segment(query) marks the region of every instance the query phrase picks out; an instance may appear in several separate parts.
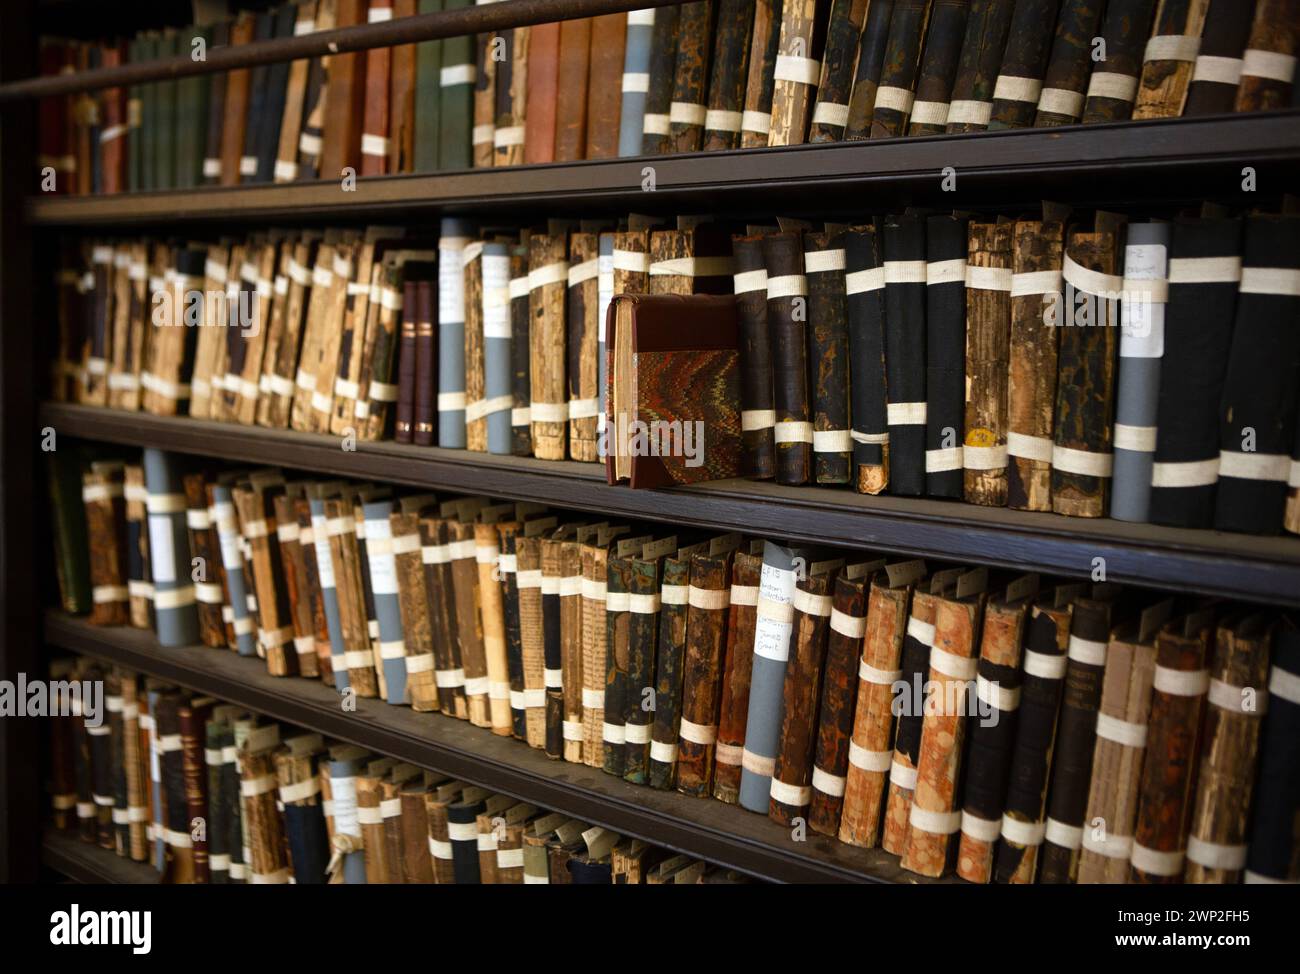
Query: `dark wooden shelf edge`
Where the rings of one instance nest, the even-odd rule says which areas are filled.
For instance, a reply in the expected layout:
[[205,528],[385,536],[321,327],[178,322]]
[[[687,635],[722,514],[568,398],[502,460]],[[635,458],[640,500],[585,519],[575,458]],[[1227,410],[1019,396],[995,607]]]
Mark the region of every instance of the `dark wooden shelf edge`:
[[630,784],[595,768],[550,760],[525,744],[441,715],[418,713],[371,699],[358,699],[355,712],[343,711],[337,693],[316,680],[269,677],[262,662],[203,647],[161,648],[151,633],[127,628],[99,628],[61,613],[51,612],[46,615],[45,638],[49,645],[96,657],[248,708],[254,711],[527,801],[646,841],[766,879],[785,882],[921,882],[900,869],[895,858],[877,850],[857,849],[811,832],[801,842],[768,818],[709,799],[698,799]]
[[655,194],[675,202],[694,199],[718,205],[740,195],[810,187],[843,189],[937,185],[942,169],[953,167],[962,186],[981,181],[1058,175],[1111,176],[1120,167],[1145,170],[1155,178],[1166,178],[1176,169],[1212,165],[1255,165],[1300,157],[1300,109],[1245,115],[1228,115],[799,146],[388,176],[357,180],[353,191],[344,191],[337,180],[79,197],[46,195],[30,197],[26,216],[32,224],[46,226],[159,224],[206,219],[224,221],[304,215],[319,216],[475,207],[501,209],[531,204],[582,205],[597,201],[646,206],[645,167],[654,167]]
[[42,859],[45,865],[70,879],[82,884],[135,884],[156,885],[159,881],[159,874],[152,866],[119,856],[114,852],[83,841],[75,833],[58,831],[48,828],[43,832],[41,841]]
[[1300,606],[1300,537],[1262,537],[979,507],[956,501],[861,495],[842,488],[785,488],[769,483],[727,481],[685,489],[644,491],[608,486],[598,465],[497,456],[384,442],[357,444],[356,451],[345,451],[337,437],[46,402],[39,421],[62,435],[134,446],[152,446],[178,452],[428,488],[539,502],[617,517],[744,532],[792,540],[1079,577],[1092,576],[1102,558],[1107,580],[1176,591],[1232,597],[1285,606]]

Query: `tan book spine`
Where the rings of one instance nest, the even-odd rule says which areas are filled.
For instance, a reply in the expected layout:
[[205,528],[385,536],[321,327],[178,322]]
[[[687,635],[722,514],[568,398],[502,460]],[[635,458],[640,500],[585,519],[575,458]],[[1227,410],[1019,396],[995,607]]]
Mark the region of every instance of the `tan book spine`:
[[448,543],[455,604],[456,630],[465,682],[464,689],[470,722],[477,727],[492,727],[488,698],[489,685],[482,616],[480,612],[481,597],[476,559],[474,524],[451,520],[448,525]]
[[487,452],[487,415],[483,410],[486,394],[484,311],[483,241],[473,241],[466,246],[463,253],[463,264],[465,305],[464,349],[466,420],[466,449],[477,452]]
[[320,353],[315,365],[315,379],[309,400],[308,427],[313,432],[328,432],[332,416],[335,384],[338,373],[341,348],[346,327],[349,289],[356,280],[356,257],[362,245],[357,240],[340,246],[334,255],[333,276],[323,322],[324,330],[319,346]]
[[1252,28],[1243,57],[1242,69],[1235,108],[1239,112],[1262,111],[1293,107],[1293,84],[1296,57],[1300,50],[1300,6],[1291,0],[1257,0]]
[[320,676],[315,644],[315,621],[309,583],[294,498],[281,492],[273,497],[277,541],[279,547],[283,578],[298,674],[306,677],[315,678]]
[[717,800],[732,804],[738,803],[744,746],[747,725],[749,692],[752,673],[754,633],[757,621],[757,602],[763,557],[740,551],[734,555],[730,585],[727,636],[720,701],[712,794]]
[[999,507],[1007,504],[1007,453],[1008,391],[1010,348],[1013,223],[1005,221],[990,223],[970,223],[969,234],[966,298],[967,313],[965,430],[963,456],[964,474],[964,499],[969,503]]
[[529,239],[530,381],[530,422],[534,453],[538,459],[561,460],[567,457],[568,403],[565,371],[567,330],[565,307],[569,269],[566,242],[562,234],[551,236],[536,234]]
[[560,549],[560,640],[563,693],[563,718],[562,731],[564,760],[582,764],[583,726],[582,692],[584,684],[583,659],[583,602],[582,545],[575,541],[564,541]]
[[516,537],[517,578],[524,682],[526,739],[529,746],[540,749],[545,743],[544,647],[542,617],[542,596],[541,539],[536,537]]
[[586,766],[603,768],[603,737],[607,631],[605,623],[608,549],[599,545],[585,544],[582,551],[582,572],[583,576],[582,605],[583,618],[582,637],[582,708],[583,736],[582,759]]
[[279,545],[274,540],[277,530],[272,497],[257,486],[233,488],[232,494],[239,520],[239,528],[250,553],[253,586],[256,599],[259,654],[264,655],[269,673],[274,676],[296,675],[297,660],[292,639],[293,635]]
[[509,702],[509,679],[505,631],[503,595],[498,564],[500,556],[498,525],[487,523],[474,524],[475,552],[477,566],[484,647],[489,685],[488,694],[492,732],[500,736],[511,736],[511,716]]
[[124,468],[122,464],[104,461],[94,463],[83,475],[83,500],[85,504],[92,594],[91,625],[126,625],[129,621],[129,602],[125,546],[126,530],[126,517],[124,489]]
[[394,512],[389,516],[398,584],[399,608],[406,651],[406,673],[412,708],[422,712],[437,712],[440,708],[436,683],[430,608],[426,590],[418,514],[411,512]]
[[597,436],[599,406],[598,367],[599,304],[598,297],[598,235],[593,233],[574,233],[570,237],[568,288],[567,341],[567,392],[569,419],[569,453],[574,460],[593,462],[599,460]]
[[819,13],[825,13],[827,8],[814,0],[785,0],[782,8],[777,59],[773,76],[772,111],[771,125],[767,145],[772,146],[802,144],[806,137],[810,113],[820,75],[820,55],[818,33],[824,34],[825,23],[818,24]]
[[1194,69],[1201,36],[1210,0],[1160,0],[1151,37],[1145,50],[1144,62],[1132,116],[1134,120],[1181,116]]
[[375,260],[376,245],[370,234],[358,251],[353,280],[347,284],[344,324],[333,388],[333,404],[329,422],[329,431],[337,436],[358,433],[356,411],[362,391],[359,384],[367,332],[372,316],[371,294],[378,298],[377,277],[378,265]]
[[378,697],[379,690],[370,643],[362,586],[360,560],[355,531],[355,518],[351,500],[332,498],[325,501],[329,542],[337,591],[341,629],[350,685],[359,697]]
[[290,411],[290,427],[299,431],[311,431],[312,399],[316,389],[316,376],[332,293],[335,285],[333,273],[337,242],[327,238],[317,250],[310,272],[310,296],[307,306],[298,364],[294,379],[293,399]]
[[362,837],[367,884],[386,884],[390,882],[390,868],[381,807],[383,798],[381,780],[376,776],[369,774],[359,774],[356,779],[356,809]]

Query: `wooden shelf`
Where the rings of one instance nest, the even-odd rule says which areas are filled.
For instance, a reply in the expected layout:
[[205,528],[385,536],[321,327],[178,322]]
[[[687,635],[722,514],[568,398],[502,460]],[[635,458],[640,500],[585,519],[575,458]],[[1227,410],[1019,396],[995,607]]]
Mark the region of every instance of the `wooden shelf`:
[[[776,192],[783,208],[833,212],[843,220],[848,198],[854,210],[898,208],[913,202],[1022,205],[1059,193],[1074,203],[1171,201],[1236,198],[1255,204],[1256,194],[1239,194],[1242,165],[1256,168],[1261,197],[1275,197],[1289,186],[1286,163],[1300,157],[1300,110],[853,142],[377,177],[357,180],[352,192],[334,180],[81,197],[44,195],[30,198],[27,217],[32,224],[51,227],[176,225],[202,221],[224,223],[327,218],[352,221],[469,212],[507,214],[510,220],[615,207],[667,212],[685,205],[703,206],[714,212],[757,206],[769,211]],[[948,166],[955,170],[956,192],[943,192],[940,179]],[[654,191],[645,191],[646,167],[654,167]]]
[[46,829],[42,836],[41,846],[42,860],[45,865],[72,880],[80,883],[95,884],[140,884],[155,885],[159,883],[159,874],[152,866],[119,856],[114,852],[82,841],[75,833]]
[[46,615],[45,638],[48,644],[96,657],[202,692],[284,721],[567,814],[659,845],[767,879],[792,882],[920,882],[900,869],[896,858],[878,850],[857,849],[811,832],[801,841],[767,818],[721,802],[633,785],[595,768],[552,760],[524,743],[443,715],[420,713],[372,699],[356,699],[356,711],[345,711],[336,692],[319,681],[268,676],[263,661],[205,647],[161,648],[150,632],[126,628],[100,628],[58,612]]
[[386,482],[516,500],[529,500],[617,517],[748,533],[791,540],[1082,577],[1090,576],[1101,557],[1108,580],[1177,591],[1232,597],[1285,606],[1300,606],[1300,537],[1263,537],[980,507],[953,501],[857,494],[847,489],[782,487],[768,482],[724,481],[688,488],[649,491],[607,486],[599,465],[500,456],[384,442],[358,443],[356,451],[344,451],[341,438],[48,402],[40,410],[40,425],[53,427],[59,435]]

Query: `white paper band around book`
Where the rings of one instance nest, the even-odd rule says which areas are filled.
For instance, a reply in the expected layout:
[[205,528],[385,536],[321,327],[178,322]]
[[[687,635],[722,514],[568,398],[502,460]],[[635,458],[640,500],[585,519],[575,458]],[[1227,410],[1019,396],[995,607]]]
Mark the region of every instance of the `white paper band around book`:
[[885,268],[881,267],[850,272],[845,275],[846,294],[851,295],[878,290],[885,286]]
[[715,763],[737,767],[742,765],[743,757],[743,747],[718,742],[715,748]]
[[757,606],[758,600],[759,586],[734,585],[730,587],[729,601],[731,605],[750,606]]
[[774,80],[793,82],[808,85],[815,85],[819,83],[821,68],[820,61],[802,56],[786,54],[777,54],[773,76]]
[[1031,847],[1041,845],[1045,834],[1045,822],[1025,822],[1012,817],[1008,814],[1004,814],[1001,827],[1001,836],[1009,841],[1025,847]]
[[771,777],[773,773],[775,764],[775,758],[762,756],[745,749],[742,754],[741,767],[753,774],[762,777]]
[[890,770],[893,760],[893,750],[879,751],[868,751],[850,739],[849,746],[849,764],[865,772],[884,773]]
[[1240,80],[1243,62],[1241,58],[1199,54],[1196,60],[1191,82],[1205,82],[1237,86]]
[[835,798],[843,797],[846,785],[846,776],[840,775],[834,775],[814,765],[811,778],[811,785],[812,789]]
[[643,120],[643,134],[666,136],[670,133],[669,115],[661,113],[645,113]]
[[717,736],[717,725],[701,725],[682,718],[680,722],[679,735],[681,739],[701,746],[706,746],[715,744]]
[[965,282],[967,287],[972,289],[1011,292],[1014,276],[1010,268],[1001,268],[970,265],[965,266]]
[[927,280],[928,263],[923,260],[912,260],[908,261],[886,261],[883,266],[886,284],[925,284]]
[[1138,76],[1109,71],[1094,71],[1090,78],[1087,94],[1089,98],[1095,97],[1108,98],[1131,103],[1135,98],[1139,82]]
[[916,785],[917,775],[917,769],[899,763],[896,753],[890,765],[889,778],[891,785],[906,791],[913,791]]
[[1296,59],[1294,55],[1273,51],[1249,49],[1244,52],[1241,72],[1243,76],[1263,78],[1289,84],[1294,80]]
[[675,101],[670,104],[669,119],[670,125],[675,124],[691,126],[703,126],[707,116],[706,106],[702,104]]
[[1007,713],[1014,711],[1018,708],[1020,700],[1020,687],[1009,688],[977,674],[976,679],[977,698],[1000,712]]
[[1069,638],[1067,658],[1087,665],[1098,666],[1104,666],[1106,659],[1107,643],[1103,641],[1090,640],[1071,634]]
[[804,274],[792,275],[767,276],[767,298],[776,299],[807,295],[807,283]]
[[1240,293],[1264,294],[1292,297],[1300,297],[1300,268],[1278,267],[1250,267],[1242,267],[1239,288]]
[[1076,118],[1081,116],[1085,97],[1083,92],[1057,88],[1043,88],[1038,98],[1038,111]]
[[927,810],[914,803],[911,807],[909,814],[909,825],[923,832],[939,835],[947,835],[955,833],[960,829],[962,815],[960,811],[943,811]]
[[962,124],[987,126],[991,117],[992,101],[955,100],[950,103],[947,118],[947,125]]
[[439,78],[441,88],[462,84],[473,84],[476,79],[476,66],[472,63],[445,66],[440,69]]
[[1130,858],[1132,866],[1136,869],[1160,876],[1181,876],[1184,867],[1185,853],[1181,850],[1166,852],[1148,848],[1134,841]]
[[913,425],[925,425],[927,417],[927,402],[913,402],[909,403],[887,403],[887,422],[890,426]]
[[765,135],[770,133],[771,113],[746,110],[742,114],[742,131]]
[[963,257],[941,261],[931,261],[926,263],[926,285],[934,285],[957,282],[965,282],[967,275],[967,262]]
[[1119,294],[1123,287],[1123,278],[1118,275],[1108,274],[1088,269],[1077,263],[1067,254],[1064,258],[1062,276],[1064,280],[1078,290],[1095,295]]
[[646,72],[624,72],[622,76],[622,91],[625,93],[647,93],[649,85],[649,74]]
[[1056,655],[1042,653],[1026,649],[1024,653],[1024,671],[1027,675],[1047,680],[1059,680],[1064,677],[1067,667],[1067,658],[1064,654]]
[[841,249],[829,249],[805,252],[804,256],[805,274],[840,272],[845,270],[845,251]]
[[790,443],[812,443],[813,438],[812,423],[804,421],[780,421],[773,424],[775,444]]
[[1177,462],[1155,462],[1152,468],[1152,488],[1186,488],[1213,485],[1217,482],[1219,470],[1219,456],[1204,460]]
[[1144,453],[1153,453],[1156,447],[1157,428],[1152,426],[1144,427],[1115,423],[1113,430],[1113,444],[1116,450],[1126,450]]
[[893,110],[905,116],[910,113],[914,100],[914,93],[906,89],[890,86],[883,86],[877,89],[875,104],[877,110],[882,109]]
[[1072,826],[1049,817],[1046,822],[1045,833],[1045,840],[1057,846],[1072,850],[1077,850],[1081,846],[1083,829],[1079,826]]
[[1207,670],[1178,670],[1156,665],[1153,686],[1156,691],[1175,696],[1190,697],[1205,695],[1209,685],[1209,675]]
[[711,257],[682,257],[651,263],[649,271],[651,276],[670,276],[701,277],[730,276],[732,272],[732,259],[728,256],[713,256]]
[[849,108],[848,104],[842,104],[826,101],[819,101],[815,107],[811,123],[840,127],[846,126],[849,118]]
[[1248,846],[1244,844],[1238,845],[1228,845],[1202,840],[1193,835],[1189,835],[1187,843],[1186,858],[1191,861],[1209,869],[1235,871],[1244,868],[1247,858]]
[[763,410],[743,410],[741,414],[741,424],[742,432],[755,431],[774,428],[775,422],[775,411],[770,409]]
[[868,683],[886,686],[891,686],[902,677],[902,670],[881,670],[869,664],[864,660],[860,660],[858,674],[860,679]]
[[1235,283],[1241,281],[1242,265],[1240,256],[1216,256],[1214,257],[1182,258],[1170,258],[1167,277],[1169,284],[1190,284]]
[[676,742],[663,742],[652,739],[650,743],[650,759],[659,763],[672,764],[676,762],[678,753],[678,746]]
[[964,447],[959,446],[947,448],[927,450],[925,454],[925,469],[927,473],[934,473],[955,470],[960,470],[964,468]]
[[1006,468],[1008,452],[1006,445],[979,447],[967,444],[963,446],[962,457],[962,462],[965,469],[974,470],[998,470]]
[[798,808],[808,805],[811,799],[811,788],[807,786],[796,786],[785,783],[772,776],[770,784],[770,795],[772,799],[782,804]]
[[1179,61],[1194,62],[1199,52],[1200,40],[1199,35],[1168,34],[1152,36],[1147,43],[1144,54],[1144,61]]
[[1104,478],[1110,478],[1113,468],[1113,454],[1095,452],[1054,445],[1051,460],[1054,469],[1071,474]]
[[1020,77],[1011,75],[999,75],[996,81],[993,96],[994,101],[1010,101],[1037,104],[1042,88],[1042,83],[1040,79]]
[[1128,721],[1103,713],[1098,713],[1096,729],[1097,736],[1124,746],[1141,749],[1145,747],[1147,738],[1147,725]]
[[944,126],[948,123],[950,106],[947,102],[918,101],[913,103],[910,116],[911,124]]

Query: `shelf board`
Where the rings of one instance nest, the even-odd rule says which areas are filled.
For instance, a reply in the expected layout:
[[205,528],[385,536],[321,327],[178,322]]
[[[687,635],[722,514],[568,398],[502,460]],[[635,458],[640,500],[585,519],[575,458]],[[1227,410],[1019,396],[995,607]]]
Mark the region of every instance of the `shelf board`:
[[600,465],[502,456],[384,442],[356,443],[356,451],[345,451],[339,437],[47,402],[41,408],[41,423],[62,435],[266,465],[515,500],[528,500],[616,517],[746,533],[803,542],[1089,578],[1103,558],[1106,580],[1176,591],[1240,598],[1284,606],[1300,606],[1300,537],[1263,537],[984,507],[953,501],[859,494],[847,489],[779,486],[769,482],[734,480],[669,490],[637,490],[607,486]]
[[47,828],[43,833],[41,842],[42,860],[46,866],[79,883],[92,884],[136,884],[155,885],[159,883],[159,873],[150,865],[119,856],[114,852],[83,841],[73,832],[59,831]]
[[205,647],[161,648],[151,632],[122,627],[100,628],[58,612],[46,615],[45,637],[48,644],[96,657],[202,692],[272,717],[579,818],[655,844],[768,879],[792,882],[920,882],[901,870],[896,858],[878,850],[858,849],[810,832],[803,841],[767,818],[721,802],[633,785],[593,767],[552,760],[527,744],[440,714],[419,713],[372,699],[357,698],[355,712],[344,711],[338,693],[317,680],[268,676],[263,661]]
[[[1025,179],[1036,179],[1032,196],[1057,184],[1074,199],[1123,200],[1223,197],[1240,184],[1240,165],[1264,168],[1300,158],[1300,109],[1274,112],[851,142],[375,177],[357,180],[351,192],[333,180],[80,197],[45,195],[29,199],[28,220],[38,226],[129,226],[282,219],[427,214],[434,212],[503,211],[515,218],[563,206],[573,211],[616,205],[648,210],[694,203],[714,210],[756,203],[770,209],[772,193],[781,193],[782,206],[842,207],[843,193],[855,189],[858,207],[898,206],[902,194],[944,202],[956,197],[939,185],[943,171],[952,167],[963,202],[1010,191],[1022,204]],[[654,192],[644,190],[647,166],[654,168]],[[1259,180],[1266,194],[1271,181]]]

